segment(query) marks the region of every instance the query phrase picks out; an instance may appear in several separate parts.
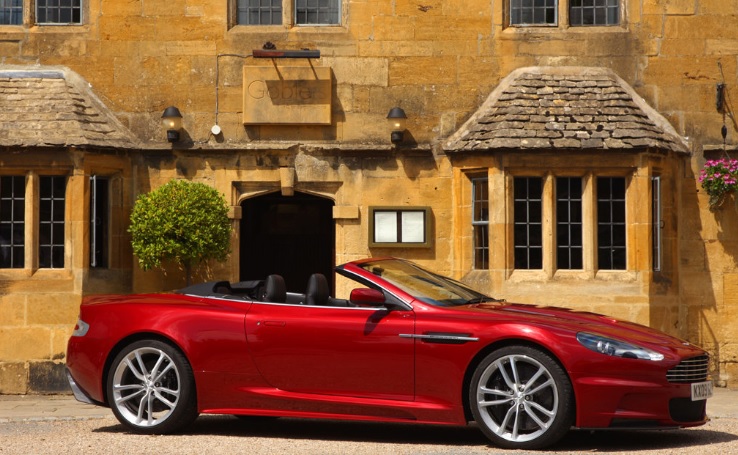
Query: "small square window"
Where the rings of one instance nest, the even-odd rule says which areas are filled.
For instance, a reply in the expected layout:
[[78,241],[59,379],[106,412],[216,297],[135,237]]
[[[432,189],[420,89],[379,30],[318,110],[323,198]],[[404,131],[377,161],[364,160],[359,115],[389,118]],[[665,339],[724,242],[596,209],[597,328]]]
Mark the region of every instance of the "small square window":
[[570,24],[573,26],[607,26],[619,24],[619,0],[570,0]]
[[237,0],[237,23],[240,25],[278,25],[282,24],[282,0]]
[[23,21],[23,0],[0,0],[0,25],[22,25]]
[[370,219],[369,226],[370,234],[369,247],[431,247],[430,214],[430,208],[425,207],[417,208],[375,207],[370,207]]
[[340,0],[295,0],[295,24],[300,25],[338,25],[340,22]]
[[82,0],[36,0],[36,21],[40,24],[80,24],[82,21]]
[[557,25],[558,21],[558,0],[510,0],[510,25],[520,26],[533,25]]

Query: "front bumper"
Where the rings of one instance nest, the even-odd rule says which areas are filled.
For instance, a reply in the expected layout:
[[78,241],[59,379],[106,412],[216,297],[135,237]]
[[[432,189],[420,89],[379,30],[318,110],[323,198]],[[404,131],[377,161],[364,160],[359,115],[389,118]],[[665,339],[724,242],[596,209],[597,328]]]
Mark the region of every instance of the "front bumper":
[[575,385],[577,391],[577,419],[576,426],[580,428],[675,428],[703,425],[709,420],[706,415],[706,400],[692,401],[690,384],[656,384],[652,382],[627,381],[625,380],[615,381],[611,379],[590,382],[582,381]]

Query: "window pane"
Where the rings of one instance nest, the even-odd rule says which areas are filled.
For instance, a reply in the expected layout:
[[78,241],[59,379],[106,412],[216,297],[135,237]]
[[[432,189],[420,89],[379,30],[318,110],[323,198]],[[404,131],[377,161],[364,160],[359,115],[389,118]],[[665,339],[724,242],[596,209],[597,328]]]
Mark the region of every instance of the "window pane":
[[510,25],[555,25],[557,22],[557,0],[510,0]]
[[556,178],[556,233],[557,269],[582,269],[582,223],[581,219],[582,207],[582,178]]
[[90,179],[90,266],[94,268],[101,268],[108,267],[109,215],[109,179],[92,176]]
[[663,226],[661,194],[661,179],[658,175],[652,178],[652,251],[653,271],[661,271],[662,263],[662,232]]
[[485,270],[489,268],[488,235],[488,226],[486,225],[473,226],[474,240],[474,269],[481,270]]
[[514,248],[515,268],[524,269],[542,269],[542,196],[543,180],[538,177],[515,177],[514,182]]
[[597,178],[597,202],[598,212],[597,216],[598,250],[598,268],[605,270],[624,270],[626,266],[626,235],[625,212],[625,178]]
[[489,209],[488,178],[474,178],[472,181],[472,218],[473,240],[474,264],[474,269],[489,269],[488,225],[489,223]]
[[25,176],[1,176],[0,181],[0,268],[24,268],[25,208]]
[[393,211],[374,211],[374,242],[381,243],[393,243],[398,242],[398,227],[397,212]]
[[277,25],[282,24],[282,0],[238,0],[237,5],[237,22],[241,25]]
[[37,23],[45,23],[50,24],[54,23],[63,24],[77,24],[81,23],[82,17],[81,13],[82,9],[81,0],[36,0],[36,19]]
[[41,176],[40,180],[39,219],[39,268],[64,268],[65,210],[66,176]]
[[336,25],[340,23],[340,0],[325,0],[317,1],[295,0],[295,23],[299,25]]
[[408,211],[404,212],[401,212],[401,237],[403,243],[420,243],[425,242],[425,212],[413,211]]
[[0,25],[20,25],[23,21],[23,0],[0,0]]
[[572,0],[570,3],[570,24],[573,26],[607,26],[619,24],[619,0]]

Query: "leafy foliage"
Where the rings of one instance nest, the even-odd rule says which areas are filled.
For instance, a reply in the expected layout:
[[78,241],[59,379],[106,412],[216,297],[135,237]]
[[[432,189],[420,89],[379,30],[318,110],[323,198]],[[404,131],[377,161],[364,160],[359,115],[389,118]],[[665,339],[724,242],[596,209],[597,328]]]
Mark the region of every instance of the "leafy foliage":
[[136,200],[131,216],[131,224],[128,230],[132,237],[133,252],[138,257],[139,265],[145,270],[161,266],[163,260],[172,260],[182,265],[186,270],[188,284],[192,265],[209,260],[225,261],[229,251],[232,227],[227,215],[228,209],[223,195],[213,188],[203,183],[195,183],[182,180],[173,180],[157,189],[141,196]]
[[707,160],[700,174],[699,180],[703,188],[710,197],[710,207],[713,208],[720,205],[725,195],[735,191],[738,186],[738,160],[725,158],[718,160]]

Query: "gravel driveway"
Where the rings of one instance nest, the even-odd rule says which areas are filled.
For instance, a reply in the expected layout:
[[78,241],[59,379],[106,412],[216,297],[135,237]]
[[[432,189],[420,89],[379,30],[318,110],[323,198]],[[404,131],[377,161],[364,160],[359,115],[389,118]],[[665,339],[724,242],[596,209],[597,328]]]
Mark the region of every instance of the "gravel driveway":
[[[164,455],[169,454],[342,454],[518,454],[522,451],[505,451],[491,446],[476,428],[417,425],[287,419],[279,419],[256,422],[245,422],[229,416],[201,416],[188,430],[187,434],[168,436],[144,436],[129,434],[114,418],[25,422],[0,423],[0,454],[123,454],[134,453]],[[570,432],[561,443],[548,451],[535,453],[558,454],[605,453],[610,454],[651,454],[738,455],[738,418],[716,418],[703,427],[683,430],[651,432],[641,431],[619,432]]]

